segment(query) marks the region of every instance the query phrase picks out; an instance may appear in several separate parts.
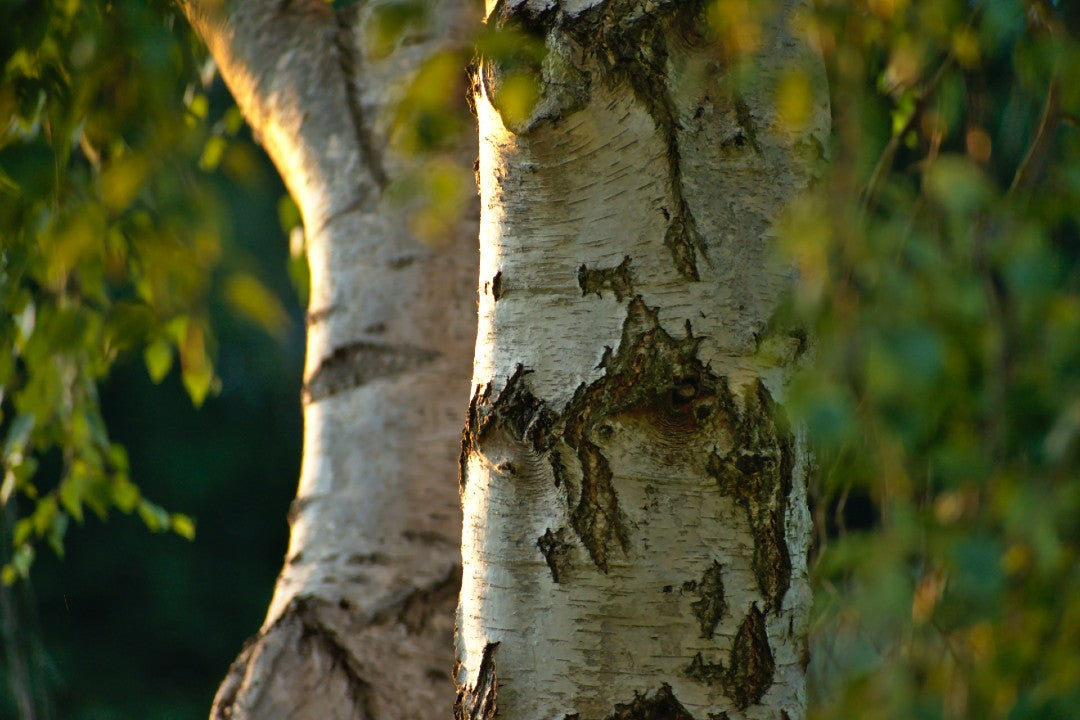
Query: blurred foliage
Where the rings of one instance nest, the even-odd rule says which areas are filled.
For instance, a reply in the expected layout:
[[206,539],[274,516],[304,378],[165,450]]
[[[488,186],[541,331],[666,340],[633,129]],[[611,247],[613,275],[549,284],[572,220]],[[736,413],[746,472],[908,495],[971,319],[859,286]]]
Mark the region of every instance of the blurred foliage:
[[[131,480],[126,450],[111,440],[101,416],[97,386],[120,356],[141,352],[150,378],[160,383],[178,358],[182,382],[196,407],[220,387],[212,362],[215,342],[206,308],[222,255],[220,203],[195,168],[239,179],[254,173],[251,145],[232,141],[244,123],[235,107],[211,125],[199,75],[206,72],[202,51],[173,4],[165,1],[104,3],[73,0],[5,2],[0,13],[0,228],[0,346],[12,349],[0,356],[0,431],[3,465],[0,505],[23,508],[9,515],[12,549],[1,570],[4,584],[26,575],[42,540],[60,555],[71,519],[81,523],[87,511],[103,519],[111,510],[137,514],[151,531],[172,531],[190,539],[196,529],[191,519],[148,500]],[[239,272],[223,281],[224,294],[239,312],[277,334],[284,328],[285,314],[279,301],[251,275]]]
[[[302,349],[302,322],[285,273],[286,244],[273,213],[283,189],[225,92],[174,2],[165,1],[17,0],[0,3],[0,342],[0,503],[3,513],[0,664],[8,680],[0,689],[0,716],[97,718],[194,716],[206,712],[214,688],[242,640],[259,623],[284,546],[284,513],[297,475],[300,435],[298,388]],[[88,523],[78,540],[64,541],[69,525],[118,511],[139,518],[140,523]],[[197,543],[143,540],[138,525],[191,540],[195,516],[204,521]],[[34,583],[13,581],[26,576],[37,555]],[[37,605],[48,622],[37,629]],[[241,449],[262,445],[256,458]]]
[[[799,269],[800,282],[782,321],[811,330],[812,356],[792,389],[792,407],[811,433],[819,466],[811,492],[818,534],[812,571],[816,600],[812,631],[812,718],[1076,718],[1080,704],[1080,258],[1080,29],[1075,6],[1032,0],[861,0],[821,0],[798,21],[801,31],[822,50],[828,69],[834,127],[830,161],[813,189],[792,208],[781,234],[784,250]],[[796,125],[808,112],[809,96],[795,69],[778,91],[779,116]],[[754,33],[731,31],[740,50]]]

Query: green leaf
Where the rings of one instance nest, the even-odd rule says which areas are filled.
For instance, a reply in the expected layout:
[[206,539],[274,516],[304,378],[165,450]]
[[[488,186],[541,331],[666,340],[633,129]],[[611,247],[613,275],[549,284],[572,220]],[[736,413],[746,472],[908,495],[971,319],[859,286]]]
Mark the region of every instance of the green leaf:
[[140,492],[137,486],[129,481],[126,477],[119,477],[112,483],[112,501],[118,509],[125,513],[129,513],[135,509],[140,497]]
[[63,542],[69,523],[69,516],[65,513],[57,513],[54,518],[47,535],[47,540],[50,546],[58,557],[64,557],[64,549]]
[[12,540],[13,544],[17,546],[24,544],[30,537],[34,529],[34,521],[29,517],[18,520],[15,525]]
[[193,520],[186,515],[178,513],[173,513],[170,517],[171,522],[170,527],[175,533],[188,540],[193,540],[195,536],[195,525]]
[[140,517],[148,529],[153,532],[160,532],[166,530],[170,525],[170,517],[168,513],[158,505],[142,498],[137,505],[137,510]]
[[32,413],[25,412],[17,415],[10,425],[4,447],[4,464],[16,464],[20,462],[36,422],[36,416]]
[[253,276],[246,273],[234,273],[225,281],[225,297],[233,310],[255,323],[271,334],[280,337],[287,324],[288,318],[284,308],[278,298]]
[[[72,472],[62,481],[58,491],[61,503],[66,511],[79,523],[83,523],[83,503],[85,498],[86,484],[86,477],[81,473]],[[50,496],[54,503],[55,499]]]
[[52,524],[54,519],[58,512],[58,506],[56,497],[50,494],[39,501],[32,516],[34,531],[39,538],[44,535]]
[[144,352],[144,359],[150,378],[155,384],[159,384],[165,377],[171,368],[173,360],[173,352],[169,344],[163,340],[157,340],[148,345]]

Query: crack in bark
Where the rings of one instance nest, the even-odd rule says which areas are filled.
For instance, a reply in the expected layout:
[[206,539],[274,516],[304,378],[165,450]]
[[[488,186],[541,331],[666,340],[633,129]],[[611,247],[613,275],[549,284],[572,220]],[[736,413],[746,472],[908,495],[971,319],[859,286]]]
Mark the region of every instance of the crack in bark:
[[496,642],[485,645],[476,683],[473,687],[459,686],[457,698],[453,710],[455,720],[491,720],[496,717],[497,711],[496,701],[497,697],[497,680],[494,655],[500,643]]
[[353,127],[357,144],[365,164],[379,190],[384,189],[387,183],[387,175],[366,122],[361,100],[356,91],[360,68],[360,60],[353,45],[351,33],[356,24],[355,17],[357,6],[349,6],[334,11],[337,30],[334,36],[335,49],[345,85],[346,103],[350,121]]
[[732,450],[722,457],[714,451],[709,457],[706,470],[716,481],[722,493],[733,498],[745,510],[754,540],[752,567],[760,590],[766,601],[766,609],[779,613],[791,580],[791,561],[786,538],[785,518],[791,490],[794,464],[794,439],[780,410],[776,405],[764,384],[759,380],[747,391],[743,411],[739,417]]
[[403,344],[381,344],[365,341],[357,341],[336,349],[321,362],[304,387],[304,402],[311,403],[344,391],[359,387],[380,378],[386,378],[413,370],[437,359],[441,353]]
[[362,717],[374,720],[377,716],[374,710],[373,694],[370,685],[362,676],[358,668],[354,667],[349,651],[330,628],[325,625],[318,616],[317,608],[305,597],[294,601],[293,610],[300,621],[302,629],[301,642],[306,640],[315,644],[331,661],[332,665],[338,667],[344,674],[349,685],[353,708],[363,708]]

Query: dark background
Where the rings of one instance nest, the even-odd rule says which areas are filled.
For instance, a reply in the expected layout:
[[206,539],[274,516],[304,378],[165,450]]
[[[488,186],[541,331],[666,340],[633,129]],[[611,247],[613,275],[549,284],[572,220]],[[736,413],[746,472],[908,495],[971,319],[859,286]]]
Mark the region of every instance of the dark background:
[[[291,318],[284,334],[278,339],[218,303],[210,308],[217,342],[216,367],[222,390],[195,410],[181,383],[177,366],[159,386],[151,383],[140,355],[129,356],[115,367],[101,390],[102,407],[112,439],[128,448],[132,478],[147,496],[171,511],[190,514],[198,525],[194,542],[171,533],[151,534],[137,517],[115,513],[104,524],[91,514],[83,526],[70,529],[63,560],[43,547],[28,586],[17,588],[20,630],[40,647],[26,654],[40,661],[56,718],[64,720],[172,719],[206,717],[219,680],[263,619],[287,543],[286,512],[297,482],[302,442],[302,423],[299,393],[303,359],[303,315],[286,271],[289,247],[278,218],[277,203],[285,192],[269,160],[245,138],[257,165],[243,181],[213,175],[229,226],[221,229],[231,264],[254,274],[286,305]],[[18,717],[6,680],[0,684],[0,718]],[[229,103],[221,83],[211,92],[215,105]]]

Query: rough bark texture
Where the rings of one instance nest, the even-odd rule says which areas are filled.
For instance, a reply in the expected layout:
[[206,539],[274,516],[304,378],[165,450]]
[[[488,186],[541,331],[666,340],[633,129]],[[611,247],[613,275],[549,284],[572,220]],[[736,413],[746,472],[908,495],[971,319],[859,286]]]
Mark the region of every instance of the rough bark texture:
[[[459,585],[460,514],[453,476],[473,338],[476,216],[464,218],[437,248],[420,242],[408,232],[408,211],[387,197],[395,182],[418,163],[389,149],[388,137],[394,108],[422,62],[462,32],[467,5],[455,2],[427,3],[431,32],[407,34],[391,54],[373,58],[363,50],[373,7],[363,2],[335,10],[323,0],[221,2],[190,0],[184,8],[210,48],[238,104],[275,163],[303,215],[311,283],[305,375],[305,444],[299,490],[290,514],[291,544],[263,627],[232,666],[215,699],[212,717],[260,720],[311,718],[389,719],[446,718],[454,701],[452,635],[453,604]],[[462,146],[455,160],[468,169],[475,147]]]
[[[799,718],[805,715],[804,664],[808,597],[806,558],[810,523],[805,494],[806,451],[782,412],[785,377],[803,343],[796,338],[763,338],[792,273],[773,261],[770,227],[785,204],[809,183],[827,133],[828,111],[821,65],[788,25],[798,1],[779,2],[747,80],[736,82],[721,50],[705,30],[704,3],[657,0],[499,0],[488,6],[488,24],[522,31],[546,45],[546,57],[480,59],[474,85],[480,131],[481,237],[480,316],[470,407],[462,438],[463,578],[458,617],[458,718],[487,717],[465,709],[495,705],[502,720],[593,720]],[[820,98],[805,128],[787,129],[777,120],[775,86],[792,67],[809,72]],[[527,118],[509,112],[502,97],[509,72],[530,72],[541,90]],[[757,347],[786,345],[786,351],[763,356]]]

